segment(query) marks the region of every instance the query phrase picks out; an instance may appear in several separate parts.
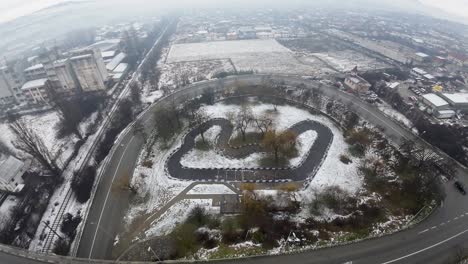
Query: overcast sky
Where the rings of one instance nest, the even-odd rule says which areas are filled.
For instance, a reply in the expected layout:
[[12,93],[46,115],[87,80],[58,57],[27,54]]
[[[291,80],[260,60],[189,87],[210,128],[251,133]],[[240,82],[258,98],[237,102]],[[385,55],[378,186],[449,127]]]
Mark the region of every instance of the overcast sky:
[[[46,7],[59,3],[68,1],[70,0],[0,0],[0,23],[3,22],[10,21],[18,17],[30,14]],[[468,18],[468,0],[418,0],[421,2],[429,6],[441,9],[450,13]],[[198,2],[201,0],[147,0],[153,3],[157,1],[162,3],[183,6],[190,3],[193,4]],[[243,0],[218,0],[212,2],[217,3],[221,3],[218,1],[227,2],[237,2]],[[97,0],[100,1],[111,1],[115,2],[116,0]],[[255,2],[257,0],[250,0],[249,3]],[[135,0],[126,0],[129,2],[133,2]],[[308,0],[311,1],[322,1],[320,0]],[[202,0],[206,2],[208,0]],[[117,0],[121,1],[125,0]]]

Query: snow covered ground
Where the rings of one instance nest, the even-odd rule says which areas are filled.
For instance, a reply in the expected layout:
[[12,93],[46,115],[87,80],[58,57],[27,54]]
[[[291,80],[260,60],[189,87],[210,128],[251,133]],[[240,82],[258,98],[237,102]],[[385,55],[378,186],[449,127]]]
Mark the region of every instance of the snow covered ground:
[[12,209],[19,203],[19,199],[15,196],[8,196],[8,197],[3,203],[0,207],[0,230],[2,230],[11,218],[13,212]]
[[142,153],[138,165],[135,170],[132,180],[132,184],[138,189],[138,194],[139,198],[145,202],[138,204],[134,204],[131,206],[124,219],[125,223],[128,225],[136,218],[142,214],[154,212],[171,200],[186,188],[190,183],[172,179],[167,173],[165,169],[165,163],[172,151],[180,147],[182,143],[182,136],[178,137],[169,149],[161,149],[157,143],[152,151],[156,155],[150,159],[153,163],[151,168],[143,166],[143,156],[147,153]]
[[348,72],[357,66],[359,70],[373,70],[387,68],[390,66],[378,61],[363,54],[350,50],[344,50],[342,51],[335,51],[324,53],[313,53],[313,55],[323,60],[333,68],[341,72]]
[[391,118],[400,123],[409,129],[415,129],[414,126],[414,124],[405,116],[390,106],[386,104],[382,104],[378,106],[378,109],[384,113],[387,116]]
[[187,218],[189,214],[194,208],[198,206],[204,208],[208,213],[219,214],[220,207],[212,207],[212,199],[203,199],[197,200],[183,200],[177,203],[173,206],[163,215],[158,219],[153,222],[151,228],[146,231],[145,233],[147,237],[150,237],[166,235],[172,231],[176,226]]
[[172,46],[168,58],[168,62],[196,61],[199,60],[222,59],[230,58],[238,54],[253,53],[272,53],[279,52],[290,53],[291,51],[277,42],[276,40],[256,40],[225,41],[179,44],[177,44]]
[[[60,118],[58,113],[54,111],[50,111],[45,113],[34,115],[28,115],[21,117],[26,123],[43,141],[46,147],[50,150],[53,155],[59,155],[59,165],[61,165],[70,157],[73,152],[74,145],[78,139],[73,135],[60,139],[57,138],[57,127],[60,121]],[[15,136],[11,130],[8,123],[5,122],[0,124],[0,131],[3,131],[0,135],[0,140],[4,142],[13,152],[22,156],[25,154],[15,148],[12,142],[16,140]]]
[[193,61],[222,60],[230,59],[237,70],[244,71],[252,70],[256,72],[264,73],[295,74],[309,75],[317,70],[313,67],[303,64],[296,58],[293,52],[276,41],[277,40],[270,39],[268,40],[250,40],[228,41],[206,42],[200,43],[178,44],[172,46],[167,59],[167,63],[186,62]]
[[221,184],[201,184],[196,186],[191,190],[186,194],[234,194],[235,194],[232,190],[225,185]]
[[[254,153],[242,159],[233,159],[221,155],[215,150],[202,151],[193,149],[182,157],[181,164],[186,167],[191,168],[227,168],[256,168],[260,167],[259,162],[266,154],[262,153]],[[308,115],[300,115],[305,111],[289,106],[279,106],[276,113],[272,117],[274,121],[274,126],[279,130],[285,130],[298,123],[308,119],[312,120],[314,116],[309,113]],[[314,131],[308,131],[298,136],[298,144],[299,156],[290,160],[290,165],[295,166],[299,165],[303,159],[305,159],[308,151],[314,143],[318,134]],[[226,105],[221,102],[211,106],[204,106],[203,108],[211,118],[227,118],[229,112],[233,112],[238,113],[242,108],[238,105]],[[255,116],[261,116],[274,109],[274,106],[269,104],[252,105],[252,111]],[[222,128],[215,126],[207,131],[205,137],[208,142],[212,142],[219,134]],[[250,127],[249,131],[255,131],[255,127]]]

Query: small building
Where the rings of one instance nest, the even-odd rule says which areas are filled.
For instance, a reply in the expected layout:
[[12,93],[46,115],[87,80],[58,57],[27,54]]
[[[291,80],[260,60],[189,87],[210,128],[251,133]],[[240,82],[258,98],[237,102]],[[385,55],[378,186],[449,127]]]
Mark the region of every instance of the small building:
[[368,92],[371,86],[371,84],[369,83],[361,77],[357,75],[351,75],[347,77],[346,78],[344,83],[347,86],[351,89],[359,93],[364,93]]
[[49,87],[48,82],[49,82],[47,78],[42,78],[44,79],[41,79],[30,81],[24,84],[21,89],[23,93],[25,99],[28,104],[46,104],[49,102],[48,91]]
[[226,34],[226,40],[237,40],[238,38],[238,36],[236,32],[230,32]]
[[34,80],[44,78],[48,77],[47,76],[46,70],[43,64],[37,64],[35,65],[34,65],[25,69],[24,71],[24,75],[27,81]]
[[16,193],[21,192],[24,186],[23,177],[26,172],[29,168],[31,164],[31,160],[21,161],[12,156],[6,157],[0,157],[0,191],[11,193]]
[[255,28],[247,26],[245,27],[240,27],[238,30],[238,38],[241,39],[255,39],[256,37],[256,33]]
[[420,76],[421,77],[429,73],[426,72],[426,71],[419,68],[413,68],[411,71],[411,73],[417,76]]
[[421,63],[428,62],[430,57],[430,56],[424,53],[420,52],[417,53],[416,52],[414,57],[416,61]]
[[442,98],[437,95],[433,93],[429,93],[431,94],[426,94],[422,96],[422,102],[427,106],[430,108],[431,112],[439,111],[444,110],[451,110],[450,107],[449,103]]
[[106,67],[109,72],[115,71],[114,70],[119,64],[123,62],[123,61],[126,57],[126,54],[124,53],[120,53],[114,57],[109,63],[107,63]]
[[387,87],[392,90],[397,89],[400,85],[400,83],[398,82],[394,82],[390,83],[387,83]]
[[452,110],[437,110],[433,112],[434,117],[438,118],[439,119],[449,119],[453,118],[456,114],[456,112]]

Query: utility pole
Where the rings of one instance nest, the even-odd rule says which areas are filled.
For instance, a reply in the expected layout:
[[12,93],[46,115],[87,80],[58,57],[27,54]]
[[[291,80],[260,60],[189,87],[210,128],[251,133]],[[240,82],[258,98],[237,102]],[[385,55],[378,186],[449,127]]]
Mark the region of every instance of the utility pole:
[[63,238],[51,227],[50,226],[46,221],[43,221],[43,222],[46,226],[48,228],[58,237],[63,240]]

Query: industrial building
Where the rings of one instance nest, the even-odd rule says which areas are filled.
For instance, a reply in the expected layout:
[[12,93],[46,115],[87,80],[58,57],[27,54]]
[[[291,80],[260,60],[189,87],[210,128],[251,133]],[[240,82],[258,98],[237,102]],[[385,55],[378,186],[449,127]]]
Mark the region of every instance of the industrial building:
[[0,159],[0,191],[11,193],[16,193],[21,192],[24,186],[23,181],[23,177],[26,172],[29,168],[31,164],[30,160],[23,161],[19,160],[12,156],[7,157],[3,156]]
[[461,112],[466,113],[468,112],[468,93],[451,93],[453,94],[445,93],[441,93],[440,96],[449,103],[453,110]]

